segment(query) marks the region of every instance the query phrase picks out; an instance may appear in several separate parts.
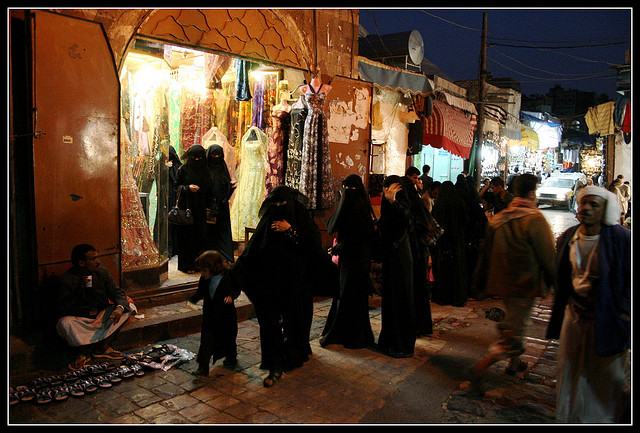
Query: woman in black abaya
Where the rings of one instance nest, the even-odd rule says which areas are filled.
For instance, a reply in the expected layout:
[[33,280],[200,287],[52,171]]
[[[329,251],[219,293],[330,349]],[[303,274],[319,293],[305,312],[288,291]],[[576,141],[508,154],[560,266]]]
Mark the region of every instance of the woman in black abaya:
[[179,169],[177,173],[177,191],[180,208],[189,208],[192,212],[194,221],[192,225],[179,226],[177,232],[178,270],[190,274],[195,273],[195,260],[206,248],[206,215],[211,199],[211,181],[207,166],[205,149],[199,145],[192,145],[183,155],[184,164]]
[[224,160],[224,152],[222,147],[214,144],[209,147],[206,152],[208,169],[211,177],[212,195],[212,200],[210,205],[207,226],[207,250],[218,250],[228,262],[234,263],[234,259],[229,206],[229,200],[233,191],[231,180],[227,166]]
[[374,345],[374,338],[370,323],[368,299],[370,288],[370,275],[372,250],[375,246],[374,242],[375,228],[374,224],[375,214],[360,176],[353,174],[346,176],[342,183],[340,200],[327,225],[327,229],[330,234],[337,232],[337,243],[332,253],[339,256],[340,286],[340,295],[333,300],[320,341],[322,347],[332,344],[340,344],[347,348],[356,349]]
[[313,299],[310,287],[310,267],[314,256],[321,247],[320,232],[305,205],[308,199],[298,191],[279,184],[265,199],[259,211],[260,220],[246,248],[230,270],[242,282],[243,290],[254,305],[259,324],[262,362],[260,368],[269,370],[269,375],[264,380],[264,387],[273,386],[280,378],[283,372],[302,366],[308,359],[311,352],[309,341],[313,310]]
[[[177,196],[176,192],[177,188],[177,173],[182,163],[181,162],[174,147],[169,144],[169,159],[168,163],[169,171],[169,196],[168,200],[169,208],[171,208],[175,205]],[[168,234],[168,252],[170,258],[177,254],[178,226],[169,223]]]
[[425,336],[433,333],[432,319],[428,281],[428,249],[425,238],[429,230],[429,212],[410,178],[404,175],[401,179],[403,191],[406,191],[408,200],[410,204],[410,213],[411,215],[408,233],[413,261],[413,285],[415,324],[416,336]]
[[383,280],[382,307],[382,325],[378,343],[379,350],[383,353],[396,358],[409,357],[413,356],[416,338],[414,314],[413,283],[413,260],[408,232],[411,224],[410,205],[407,193],[403,190],[401,178],[395,174],[386,178],[383,183],[383,195],[381,205],[381,217],[379,223],[382,236],[382,276]]
[[468,209],[460,195],[451,181],[444,181],[440,187],[438,197],[434,204],[432,215],[440,226],[444,229],[444,233],[435,246],[431,249],[434,280],[432,295],[432,301],[440,305],[465,306],[469,295],[468,288],[467,247],[466,228],[469,222]]

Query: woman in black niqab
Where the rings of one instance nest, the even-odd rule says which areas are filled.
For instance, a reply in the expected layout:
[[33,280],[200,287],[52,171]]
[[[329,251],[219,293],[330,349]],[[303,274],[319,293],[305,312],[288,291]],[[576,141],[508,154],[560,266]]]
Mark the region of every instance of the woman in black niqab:
[[[169,183],[168,204],[170,209],[175,205],[177,196],[176,191],[178,185],[177,182],[177,173],[182,163],[181,162],[174,147],[169,144],[169,163],[170,161],[169,170]],[[177,254],[178,226],[169,223],[168,236],[168,248],[169,258]]]
[[451,181],[444,181],[440,187],[438,197],[433,205],[432,215],[444,231],[442,236],[431,250],[434,279],[432,294],[432,302],[442,305],[465,306],[468,296],[467,244],[466,229],[469,222],[468,209]]
[[[383,181],[383,195],[381,205],[381,216],[379,224],[382,235],[382,276],[383,280],[382,289],[382,324],[378,344],[379,350],[383,353],[396,358],[413,356],[416,341],[414,306],[413,281],[413,260],[409,235],[411,220],[411,206],[407,192],[402,186],[403,180],[398,175],[391,175]],[[399,187],[403,188],[394,193],[395,189]]]
[[224,152],[221,146],[214,144],[209,147],[206,151],[208,169],[211,178],[212,200],[209,209],[207,228],[207,250],[218,250],[230,263],[234,262],[234,250],[232,241],[229,200],[233,192],[230,175],[226,164],[224,160]]
[[374,338],[370,323],[368,299],[371,286],[370,277],[372,250],[375,246],[375,228],[374,223],[375,215],[360,175],[352,174],[343,179],[339,202],[327,225],[329,234],[337,233],[337,243],[332,252],[339,256],[339,273],[340,290],[339,297],[334,297],[320,341],[321,346],[332,344],[339,344],[354,349],[373,346]]
[[311,324],[313,316],[313,298],[311,293],[309,277],[314,254],[321,248],[320,231],[306,207],[307,198],[298,191],[287,186],[279,185],[274,188],[264,201],[259,212],[260,220],[246,247],[231,269],[232,276],[242,282],[243,289],[253,304],[260,327],[261,359],[261,369],[269,370],[269,376],[263,380],[266,387],[273,386],[280,378],[283,372],[302,366],[309,358],[311,348],[309,343]]
[[211,180],[207,166],[205,149],[199,145],[192,145],[183,155],[184,164],[178,168],[176,193],[178,194],[179,207],[184,209],[189,208],[192,212],[194,221],[192,225],[179,226],[177,234],[178,260],[178,270],[187,273],[195,273],[195,260],[206,248],[206,213],[211,201]]

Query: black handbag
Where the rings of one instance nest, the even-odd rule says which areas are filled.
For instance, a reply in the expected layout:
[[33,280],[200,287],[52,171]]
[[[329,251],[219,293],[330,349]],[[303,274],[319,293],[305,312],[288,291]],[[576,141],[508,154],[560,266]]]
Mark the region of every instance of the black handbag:
[[186,209],[182,209],[179,207],[180,195],[180,190],[178,190],[178,194],[175,206],[169,211],[168,216],[168,221],[172,224],[181,226],[192,225],[194,221],[192,213],[188,207],[188,205]]

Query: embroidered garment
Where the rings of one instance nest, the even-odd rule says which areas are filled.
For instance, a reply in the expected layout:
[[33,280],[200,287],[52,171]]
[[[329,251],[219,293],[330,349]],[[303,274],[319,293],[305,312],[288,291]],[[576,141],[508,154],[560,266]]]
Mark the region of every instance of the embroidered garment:
[[299,189],[301,168],[303,135],[304,127],[308,111],[303,102],[303,97],[294,107],[291,113],[291,126],[289,134],[288,145],[286,152],[286,160],[284,180],[285,184],[295,189]]
[[310,85],[311,92],[304,95],[309,111],[305,121],[303,137],[302,155],[299,190],[309,198],[309,209],[325,209],[331,207],[335,200],[335,193],[331,183],[332,181],[331,162],[328,138],[328,132],[324,110],[326,98],[326,92],[316,93]]
[[291,115],[288,111],[278,110],[273,112],[270,118],[271,126],[267,151],[266,182],[266,194],[270,193],[276,185],[284,184],[284,170],[285,158],[287,153]]
[[265,167],[268,136],[256,127],[250,127],[242,138],[239,151],[240,163],[236,172],[238,184],[235,197],[241,199],[234,199],[231,208],[232,240],[237,241],[245,241],[245,227],[255,228],[259,221],[258,213],[264,197],[266,171]]

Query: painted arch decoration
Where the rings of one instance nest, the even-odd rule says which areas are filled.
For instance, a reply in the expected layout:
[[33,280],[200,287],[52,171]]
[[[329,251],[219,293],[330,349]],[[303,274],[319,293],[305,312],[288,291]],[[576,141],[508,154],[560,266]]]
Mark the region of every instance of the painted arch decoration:
[[310,48],[306,45],[304,36],[300,30],[302,23],[297,23],[288,15],[264,9],[160,9],[150,14],[138,30],[139,35],[162,40],[166,42],[204,48],[277,64],[307,70],[312,69],[309,61],[312,57]]

